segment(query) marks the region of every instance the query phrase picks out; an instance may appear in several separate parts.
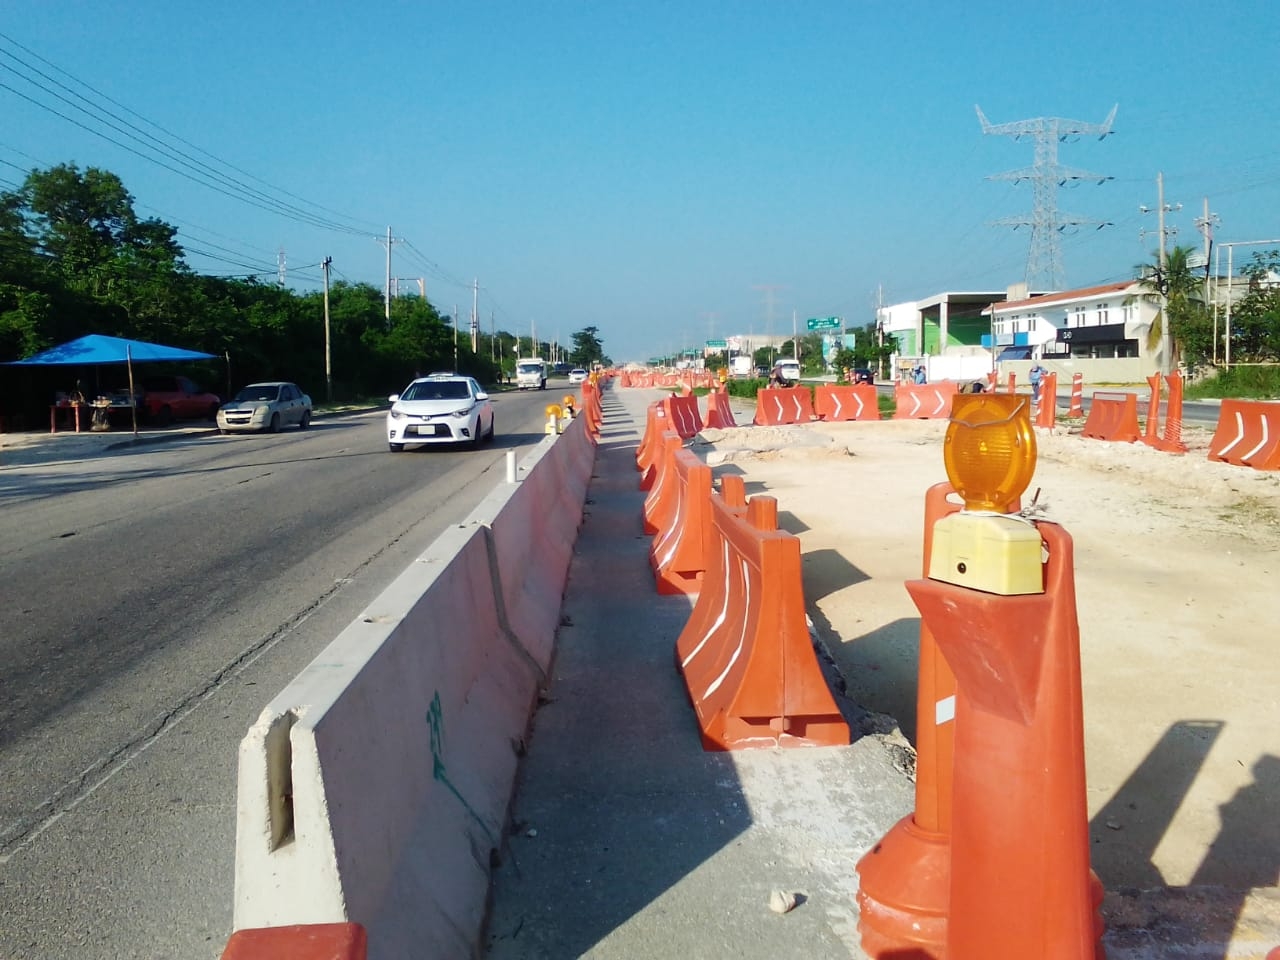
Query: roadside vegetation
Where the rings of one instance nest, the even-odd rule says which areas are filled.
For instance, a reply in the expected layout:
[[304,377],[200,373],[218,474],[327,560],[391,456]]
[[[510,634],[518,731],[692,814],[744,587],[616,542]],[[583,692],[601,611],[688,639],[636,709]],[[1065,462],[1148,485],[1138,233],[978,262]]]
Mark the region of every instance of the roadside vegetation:
[[[204,275],[189,267],[179,229],[156,218],[139,217],[132,196],[117,176],[105,170],[61,165],[45,170],[32,170],[15,189],[0,191],[0,361],[18,360],[84,335],[97,333],[181,347],[217,355],[220,360],[183,365],[182,372],[216,392],[228,392],[255,380],[286,379],[297,382],[318,402],[325,400],[324,291],[299,292],[279,285],[273,270],[245,274],[241,262],[235,275]],[[454,320],[419,295],[392,297],[388,310],[382,288],[340,279],[330,284],[329,299],[333,394],[335,400],[385,396],[415,375],[450,369],[494,385],[515,365],[517,337],[509,331],[480,332],[476,351],[471,350],[469,329],[456,330]],[[0,380],[0,409],[11,412],[33,405],[32,394],[45,405],[48,371],[16,371]],[[555,350],[576,366],[606,360],[596,327],[573,333],[573,347]],[[297,269],[295,273],[320,282],[319,263]],[[536,352],[550,358],[553,344],[543,341]],[[534,348],[524,336],[518,350],[526,356]]]

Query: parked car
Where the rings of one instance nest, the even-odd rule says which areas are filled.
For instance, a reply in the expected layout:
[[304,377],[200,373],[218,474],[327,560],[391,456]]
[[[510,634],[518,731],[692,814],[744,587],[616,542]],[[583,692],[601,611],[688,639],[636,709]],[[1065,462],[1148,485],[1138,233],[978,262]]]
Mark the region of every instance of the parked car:
[[570,370],[568,376],[570,383],[576,384],[585,382],[588,377],[588,372],[582,368],[575,368]]
[[477,447],[485,439],[493,439],[495,431],[495,416],[489,396],[473,378],[464,376],[435,376],[413,380],[401,394],[392,394],[389,398],[392,404],[386,423],[390,452],[402,452],[406,445],[467,443]]
[[872,370],[865,368],[854,368],[851,372],[851,382],[854,384],[874,384],[874,374]]
[[174,420],[187,419],[205,419],[214,420],[221,404],[220,398],[216,395],[205,391],[185,376],[152,376],[143,378],[141,385],[143,394],[142,411],[145,418],[160,425],[166,425]]
[[274,381],[251,384],[239,391],[234,398],[218,410],[216,418],[219,429],[224,434],[237,431],[279,432],[282,427],[295,424],[304,430],[309,427],[312,416],[312,400],[295,383]]

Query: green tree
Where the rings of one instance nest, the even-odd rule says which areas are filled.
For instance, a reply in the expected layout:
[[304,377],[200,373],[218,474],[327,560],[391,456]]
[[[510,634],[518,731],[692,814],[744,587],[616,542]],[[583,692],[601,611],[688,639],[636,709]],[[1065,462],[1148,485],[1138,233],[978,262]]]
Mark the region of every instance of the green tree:
[[603,344],[598,335],[599,331],[597,326],[588,326],[572,334],[572,347],[568,354],[569,361],[576,366],[589,369],[592,363],[599,362],[606,366],[611,364],[603,350]]
[[1181,356],[1192,364],[1205,361],[1203,332],[1207,318],[1202,298],[1203,279],[1189,264],[1189,257],[1196,252],[1190,247],[1176,246],[1166,254],[1164,268],[1155,254],[1152,263],[1138,265],[1139,284],[1143,291],[1140,298],[1161,307],[1163,293],[1165,307],[1158,310],[1148,331],[1146,347],[1150,350],[1159,349],[1167,314],[1172,350],[1171,367],[1175,367]]
[[1280,360],[1280,250],[1254,252],[1249,264],[1241,270],[1248,281],[1248,292],[1233,308],[1231,334],[1231,354],[1233,362],[1272,362]]

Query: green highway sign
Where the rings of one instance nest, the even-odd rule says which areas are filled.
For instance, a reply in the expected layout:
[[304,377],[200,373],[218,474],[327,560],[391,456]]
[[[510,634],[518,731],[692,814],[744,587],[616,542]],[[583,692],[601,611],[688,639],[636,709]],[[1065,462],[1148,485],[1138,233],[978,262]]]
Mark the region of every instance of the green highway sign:
[[727,341],[723,339],[710,339],[706,341],[706,346],[709,348],[720,348],[722,349],[727,347]]
[[839,329],[842,325],[841,321],[839,317],[826,317],[824,318],[811,318],[807,320],[807,328],[809,331],[822,330],[829,330]]

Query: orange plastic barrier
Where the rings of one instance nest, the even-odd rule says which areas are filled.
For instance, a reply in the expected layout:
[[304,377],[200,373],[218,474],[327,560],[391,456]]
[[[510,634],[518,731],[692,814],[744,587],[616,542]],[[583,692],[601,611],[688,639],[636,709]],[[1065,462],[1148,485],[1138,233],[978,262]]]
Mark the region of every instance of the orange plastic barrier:
[[367,956],[367,935],[364,927],[356,923],[329,923],[240,930],[232,934],[222,955],[222,960],[364,960]]
[[987,374],[987,380],[986,389],[990,392],[995,392],[998,381],[998,372],[994,370]]
[[823,678],[806,626],[799,539],[776,529],[776,499],[754,496],[743,510],[714,495],[709,498],[712,531],[707,570],[697,603],[676,644],[676,655],[699,724],[704,750],[727,750],[753,747],[835,745],[849,743],[849,730]]
[[1083,377],[1081,373],[1077,372],[1072,375],[1072,384],[1069,408],[1066,415],[1069,418],[1079,418],[1084,416],[1082,401],[1083,397]]
[[1023,960],[1033,957],[1091,960],[1101,955],[1098,883],[1090,868],[1079,647],[1071,536],[1056,523],[1036,524],[1047,551],[1043,594],[1001,596],[924,578],[905,584],[956,676],[950,894],[945,956],[950,960]]
[[1258,470],[1280,470],[1280,403],[1272,402],[1225,399],[1222,404],[1217,427],[1209,448],[1208,459],[1236,465],[1248,466]]
[[1016,393],[1016,373],[1010,370],[1007,380],[1007,393],[1012,394]]
[[[915,811],[901,820],[857,863],[859,922],[862,949],[871,957],[942,957],[945,953],[946,921],[950,890],[950,847],[956,678],[938,648],[928,624],[921,619],[918,660]],[[961,510],[961,504],[950,499],[954,491],[948,482],[933,485],[926,493],[922,571],[927,572],[931,561],[934,524],[941,518]]]
[[706,556],[710,535],[709,505],[712,492],[711,469],[693,453],[681,448],[674,451],[672,460],[675,500],[673,520],[670,526],[655,535],[649,552],[650,566],[654,570],[657,592],[662,595],[695,594],[700,591],[707,564]]
[[598,443],[603,422],[603,412],[600,385],[589,380],[582,383],[582,415],[587,418],[588,433],[593,443]]
[[1120,442],[1134,442],[1140,438],[1137,415],[1136,393],[1109,393],[1095,392],[1091,400],[1090,410],[1082,431],[1082,436],[1093,439]]
[[646,427],[636,451],[637,467],[641,473],[640,489],[645,490],[650,488],[654,480],[653,465],[661,444],[661,435],[669,426],[667,414],[660,400],[648,405],[646,412]]
[[767,388],[757,390],[757,405],[753,421],[757,425],[779,425],[808,422],[813,419],[812,395],[808,387],[798,386],[786,388]]
[[1165,377],[1169,392],[1166,408],[1165,423],[1163,435],[1156,441],[1155,446],[1162,451],[1182,454],[1187,452],[1187,446],[1182,439],[1182,428],[1183,380],[1180,373],[1175,373]]
[[702,428],[702,421],[696,396],[690,394],[680,396],[670,396],[661,401],[669,422],[667,429],[673,429],[684,439],[690,439],[697,435]]
[[653,535],[670,528],[673,522],[676,508],[676,481],[674,475],[674,453],[682,448],[683,442],[675,431],[667,430],[661,436],[653,465],[653,481],[642,507],[643,529],[646,534]]
[[957,393],[957,383],[950,381],[941,381],[935,384],[920,385],[898,384],[895,389],[896,408],[893,419],[924,419],[949,418],[952,400]]
[[1051,430],[1056,424],[1057,396],[1057,374],[1052,372],[1043,376],[1040,388],[1040,399],[1034,422],[1035,426]]
[[880,420],[880,414],[877,401],[877,391],[873,384],[844,385],[822,384],[816,387],[814,395],[814,409],[818,418],[825,421],[843,421]]
[[706,426],[714,428],[728,428],[737,426],[731,407],[727,390],[722,387],[707,394],[708,407],[706,421]]

